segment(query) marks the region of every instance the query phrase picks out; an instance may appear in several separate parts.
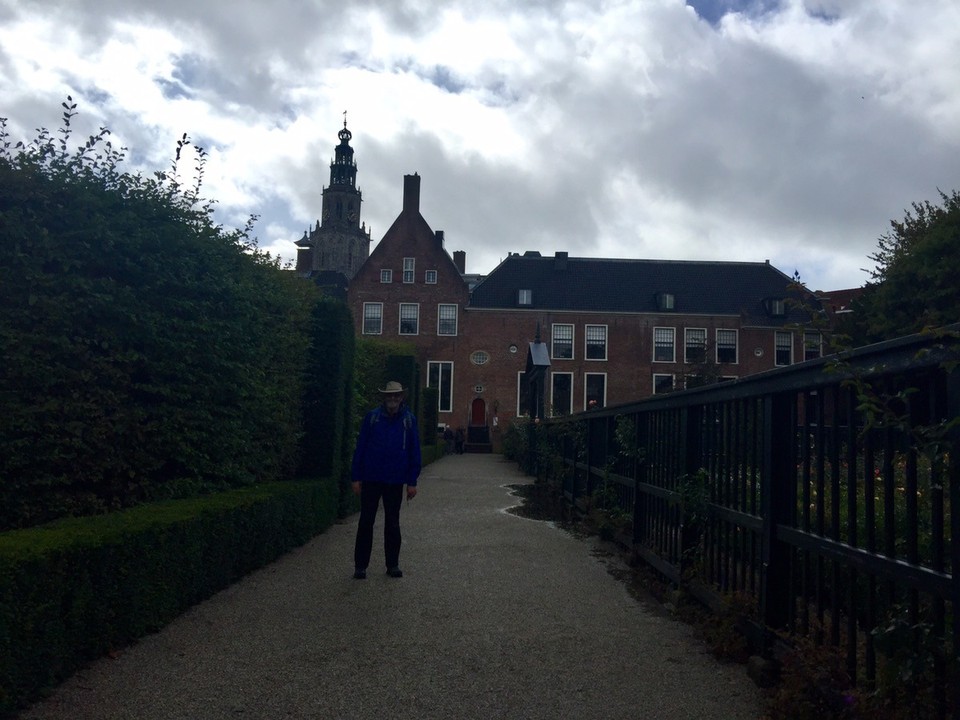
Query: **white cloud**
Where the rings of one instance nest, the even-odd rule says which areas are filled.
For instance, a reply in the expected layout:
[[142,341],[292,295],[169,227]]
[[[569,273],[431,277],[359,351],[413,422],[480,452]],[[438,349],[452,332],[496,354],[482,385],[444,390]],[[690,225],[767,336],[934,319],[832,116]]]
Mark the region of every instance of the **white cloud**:
[[493,2],[279,0],[273,3],[122,0],[0,0],[0,111],[15,138],[31,137],[35,126],[56,126],[66,94],[78,100],[77,135],[107,124],[129,149],[132,163],[151,170],[165,168],[183,131],[208,149],[205,192],[218,201],[218,218],[240,226],[249,213],[261,214],[260,244],[292,259],[295,240],[316,221],[344,109],[348,114],[364,197],[363,216],[377,241],[401,209],[402,174],[421,173],[421,211],[435,229],[445,229],[448,249],[466,249],[469,272],[488,272],[508,252],[529,249],[624,257],[764,259],[820,288],[860,285],[878,237],[913,201],[938,200],[937,189],[955,189],[960,181],[960,7],[952,0],[929,0],[921,13],[907,0],[695,0],[700,16],[681,0]]

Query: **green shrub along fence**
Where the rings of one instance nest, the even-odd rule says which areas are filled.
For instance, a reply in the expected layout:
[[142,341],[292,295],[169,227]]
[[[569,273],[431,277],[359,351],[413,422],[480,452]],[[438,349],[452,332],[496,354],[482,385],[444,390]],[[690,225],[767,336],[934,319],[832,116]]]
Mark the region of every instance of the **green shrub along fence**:
[[44,526],[0,534],[0,716],[8,715],[95,658],[160,628],[187,608],[325,530],[336,518],[339,504],[337,482],[332,480],[265,484],[195,499],[164,501],[96,517],[64,519]]

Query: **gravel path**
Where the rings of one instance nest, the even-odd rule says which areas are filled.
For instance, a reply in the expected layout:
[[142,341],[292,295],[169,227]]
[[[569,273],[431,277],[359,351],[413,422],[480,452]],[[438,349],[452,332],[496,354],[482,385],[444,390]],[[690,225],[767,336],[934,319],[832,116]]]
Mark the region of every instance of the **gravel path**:
[[513,464],[493,454],[447,457],[425,468],[418,496],[401,510],[403,579],[389,579],[382,571],[381,516],[368,580],[351,579],[355,516],[184,614],[164,630],[82,670],[47,699],[23,712],[22,720],[168,720],[316,718],[466,718],[689,719],[756,720],[761,714],[761,695],[741,666],[720,664],[707,653],[689,627],[634,599],[592,551],[593,545],[551,525],[503,512],[518,502],[504,486],[528,481]]

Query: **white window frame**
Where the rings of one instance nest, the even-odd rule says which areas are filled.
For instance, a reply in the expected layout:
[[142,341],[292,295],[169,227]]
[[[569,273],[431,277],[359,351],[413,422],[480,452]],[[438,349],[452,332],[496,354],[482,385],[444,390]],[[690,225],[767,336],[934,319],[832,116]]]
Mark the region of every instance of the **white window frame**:
[[[719,364],[738,364],[739,360],[739,334],[737,329],[725,328],[717,328],[715,334],[715,361]],[[734,356],[733,361],[721,361],[720,356],[721,343],[720,340],[721,333],[732,333],[734,340],[733,344]],[[724,345],[723,348],[728,348],[728,345]]]
[[[427,387],[437,387],[438,391],[437,396],[438,412],[443,413],[453,412],[454,373],[454,363],[451,361],[428,361],[427,376]],[[443,391],[441,386],[444,381],[444,369],[448,369],[448,402],[446,408],[443,404]],[[433,367],[437,367],[437,376],[438,381],[437,385],[432,384],[433,372]]]
[[[823,356],[823,335],[820,331],[812,330],[806,330],[803,334],[803,355],[804,361],[808,360],[817,359]],[[810,354],[811,349],[815,347],[815,354]],[[816,340],[811,341],[814,335]]]
[[[398,322],[398,334],[405,336],[414,336],[419,335],[419,329],[420,325],[419,318],[419,303],[399,303]],[[404,332],[403,329],[404,320],[410,321],[410,317],[404,317],[404,308],[410,309],[408,308],[414,308],[414,313],[413,320],[416,325],[415,332]]]
[[[584,330],[584,359],[588,361],[606,361],[608,357],[608,325],[592,324],[586,324]],[[590,357],[589,349],[591,345],[590,338],[591,329],[598,329],[602,329],[603,337],[603,356],[594,358]]]
[[665,393],[657,393],[657,379],[666,377],[670,379],[670,389],[668,392],[674,391],[676,387],[676,381],[674,373],[653,373],[652,380],[651,392],[653,395],[660,394],[667,394]]
[[[551,326],[551,359],[564,360],[573,360],[575,357],[575,326],[570,323],[553,323]],[[563,357],[555,354],[555,350],[557,339],[558,328],[569,328],[570,332],[569,343],[569,357]],[[563,342],[566,343],[567,339],[563,337]]]
[[415,282],[415,258],[411,257],[403,257],[403,264],[402,281],[406,284],[411,284]]
[[437,284],[437,270],[426,270],[424,280],[425,284]]
[[516,393],[516,417],[529,417],[528,409],[523,407],[521,401],[524,398],[521,389],[526,381],[526,372],[522,370],[517,372]]
[[551,375],[551,382],[550,389],[551,393],[550,400],[550,415],[553,416],[553,411],[556,404],[556,387],[554,383],[554,378],[560,376],[565,376],[569,378],[569,394],[568,401],[569,413],[574,413],[574,398],[573,396],[574,382],[573,372],[553,372]]
[[[774,363],[776,367],[785,367],[793,364],[793,333],[789,331],[775,331],[774,336]],[[789,345],[786,346],[789,352],[789,360],[785,363],[781,363],[778,356],[780,346],[781,348],[780,340],[785,337],[789,339]]]
[[519,289],[517,296],[517,302],[518,306],[532,306],[532,289]]
[[607,374],[606,372],[584,372],[583,389],[583,409],[588,410],[588,400],[587,395],[589,383],[589,378],[592,376],[598,376],[603,378],[603,392],[602,407],[606,407],[608,391]]
[[[657,326],[653,328],[653,337],[652,362],[659,363],[676,363],[676,327]],[[657,360],[657,337],[658,331],[669,331],[671,338],[671,359],[667,360]]]
[[[702,364],[706,362],[707,329],[700,327],[694,327],[690,328],[684,328],[684,364]],[[690,352],[696,348],[698,344],[702,350],[702,359],[690,360]],[[691,342],[691,338],[695,333],[698,338],[702,339],[702,343],[697,343]]]
[[392,283],[392,269],[381,269],[380,274],[380,284],[388,284]]
[[[383,303],[373,302],[370,303],[366,302],[363,305],[362,335],[381,335],[383,331]],[[368,308],[378,308],[378,327],[375,333],[368,329],[368,320],[373,320],[372,316],[368,314]]]
[[[440,303],[437,307],[437,336],[452,337],[458,335],[458,304]],[[442,323],[444,319],[442,316],[443,310],[448,308],[453,308],[453,332],[442,332]],[[449,322],[449,317],[445,319]]]

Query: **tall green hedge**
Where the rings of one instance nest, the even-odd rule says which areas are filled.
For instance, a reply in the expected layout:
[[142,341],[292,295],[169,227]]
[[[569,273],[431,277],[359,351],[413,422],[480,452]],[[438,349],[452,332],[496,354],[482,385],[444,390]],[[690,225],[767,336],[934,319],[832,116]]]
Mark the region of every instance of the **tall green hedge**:
[[101,512],[156,498],[175,497],[293,476],[299,461],[304,368],[312,332],[324,311],[313,310],[317,291],[253,247],[246,230],[228,231],[213,223],[211,207],[177,180],[176,170],[150,178],[120,172],[123,153],[111,147],[104,131],[73,152],[67,149],[72,106],[67,106],[59,140],[43,131],[34,143],[11,150],[0,120],[0,361],[0,529],[31,526],[60,516]]
[[348,308],[343,302],[323,297],[314,306],[311,318],[311,342],[304,371],[303,420],[299,474],[313,477],[322,476],[336,478],[341,491],[341,514],[346,515],[354,510],[349,488],[350,454],[354,439],[352,435],[354,340],[353,322]]

